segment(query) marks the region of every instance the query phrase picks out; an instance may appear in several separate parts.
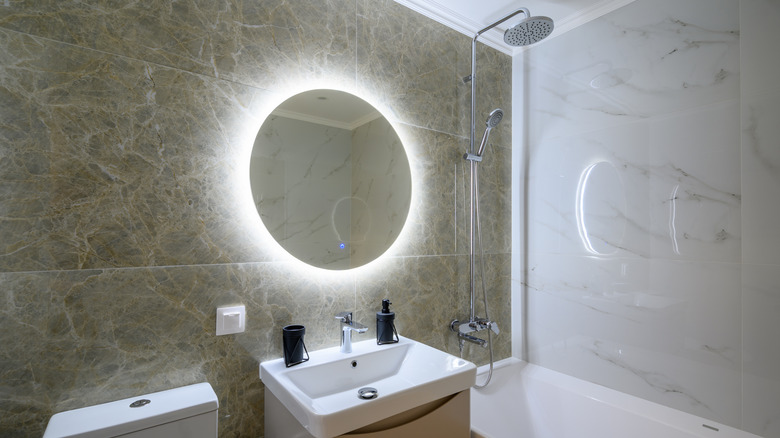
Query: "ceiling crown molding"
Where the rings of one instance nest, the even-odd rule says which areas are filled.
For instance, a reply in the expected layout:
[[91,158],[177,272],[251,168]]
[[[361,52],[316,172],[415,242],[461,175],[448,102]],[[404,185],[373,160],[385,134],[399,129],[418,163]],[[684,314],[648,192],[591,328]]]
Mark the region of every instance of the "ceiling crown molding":
[[[459,13],[437,3],[434,3],[428,0],[395,0],[396,2],[440,23],[469,37],[473,38],[477,31],[486,27]],[[508,55],[513,55],[512,47],[506,45],[503,41],[503,33],[497,29],[493,29],[481,35],[479,41],[495,49]]]
[[[457,11],[451,9],[439,3],[429,0],[394,0],[398,3],[471,38],[481,29],[491,23],[479,23]],[[555,30],[547,39],[551,39],[626,5],[636,0],[597,0],[590,7],[579,10],[566,17],[555,17]],[[512,56],[527,49],[523,47],[511,47],[504,43],[502,30],[497,29],[491,29],[480,36],[479,41],[503,53]]]

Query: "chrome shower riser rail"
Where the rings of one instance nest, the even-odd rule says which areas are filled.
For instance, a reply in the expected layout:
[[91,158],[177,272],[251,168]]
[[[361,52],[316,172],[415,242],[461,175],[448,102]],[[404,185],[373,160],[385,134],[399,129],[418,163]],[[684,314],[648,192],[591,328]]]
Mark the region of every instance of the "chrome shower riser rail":
[[[483,385],[474,385],[479,388],[487,385],[491,379],[493,368],[493,350],[491,332],[499,333],[497,324],[489,320],[487,294],[484,275],[484,251],[482,247],[481,232],[479,220],[479,184],[478,168],[491,129],[497,125],[503,117],[503,111],[499,109],[494,110],[486,122],[487,127],[478,150],[475,147],[476,117],[476,84],[477,80],[476,65],[477,39],[485,32],[521,13],[527,17],[504,33],[504,42],[513,46],[532,44],[548,36],[553,30],[552,18],[544,17],[531,17],[528,8],[521,8],[498,21],[478,31],[472,40],[471,76],[464,78],[464,82],[471,82],[470,134],[468,151],[463,158],[469,162],[470,170],[470,253],[469,261],[470,313],[469,321],[464,323],[454,320],[449,327],[458,334],[462,352],[464,340],[484,346],[488,344],[490,353],[490,369],[487,380]],[[477,239],[479,240],[481,281],[483,294],[485,318],[478,318],[475,313],[476,301],[476,259]],[[488,339],[483,340],[467,333],[488,330]]]
[[470,320],[475,320],[475,277],[474,273],[475,269],[475,219],[474,221],[475,209],[474,200],[477,181],[477,162],[481,161],[481,157],[477,160],[468,156],[476,157],[478,155],[475,150],[476,114],[476,61],[477,41],[480,36],[485,32],[521,13],[524,13],[526,17],[530,17],[530,11],[526,8],[521,8],[498,21],[478,31],[475,35],[472,40],[471,74],[470,78],[471,92],[470,125],[470,134],[469,153],[463,158],[469,159],[470,167],[471,188],[470,199],[470,265],[469,269],[470,275],[470,289],[471,293],[470,302]]

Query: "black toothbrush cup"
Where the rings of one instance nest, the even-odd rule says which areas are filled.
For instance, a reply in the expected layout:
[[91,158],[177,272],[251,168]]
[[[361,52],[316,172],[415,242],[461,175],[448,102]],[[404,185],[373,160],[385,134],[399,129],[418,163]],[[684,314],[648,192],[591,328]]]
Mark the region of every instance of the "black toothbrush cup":
[[304,343],[305,327],[302,325],[289,325],[284,327],[283,328],[283,345],[284,359],[286,367],[290,367],[307,361],[310,359]]

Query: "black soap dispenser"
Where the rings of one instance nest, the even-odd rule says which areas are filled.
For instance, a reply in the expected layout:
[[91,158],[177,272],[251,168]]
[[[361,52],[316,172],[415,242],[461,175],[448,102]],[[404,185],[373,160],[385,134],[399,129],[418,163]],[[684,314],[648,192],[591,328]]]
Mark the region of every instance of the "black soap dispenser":
[[388,299],[382,299],[382,310],[376,313],[376,326],[377,345],[395,343],[399,342],[398,335],[394,323],[395,313],[389,310],[389,305],[392,304]]

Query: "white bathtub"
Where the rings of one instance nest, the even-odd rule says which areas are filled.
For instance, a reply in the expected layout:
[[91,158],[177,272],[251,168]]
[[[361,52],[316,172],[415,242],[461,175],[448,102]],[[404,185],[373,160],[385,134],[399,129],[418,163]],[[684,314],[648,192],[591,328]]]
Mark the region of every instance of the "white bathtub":
[[[513,359],[507,359],[496,364],[491,382],[485,389],[471,389],[471,418],[473,437],[478,438],[692,438],[761,438],[752,434],[623,393],[538,366]],[[477,383],[485,382],[487,367],[480,367]]]

